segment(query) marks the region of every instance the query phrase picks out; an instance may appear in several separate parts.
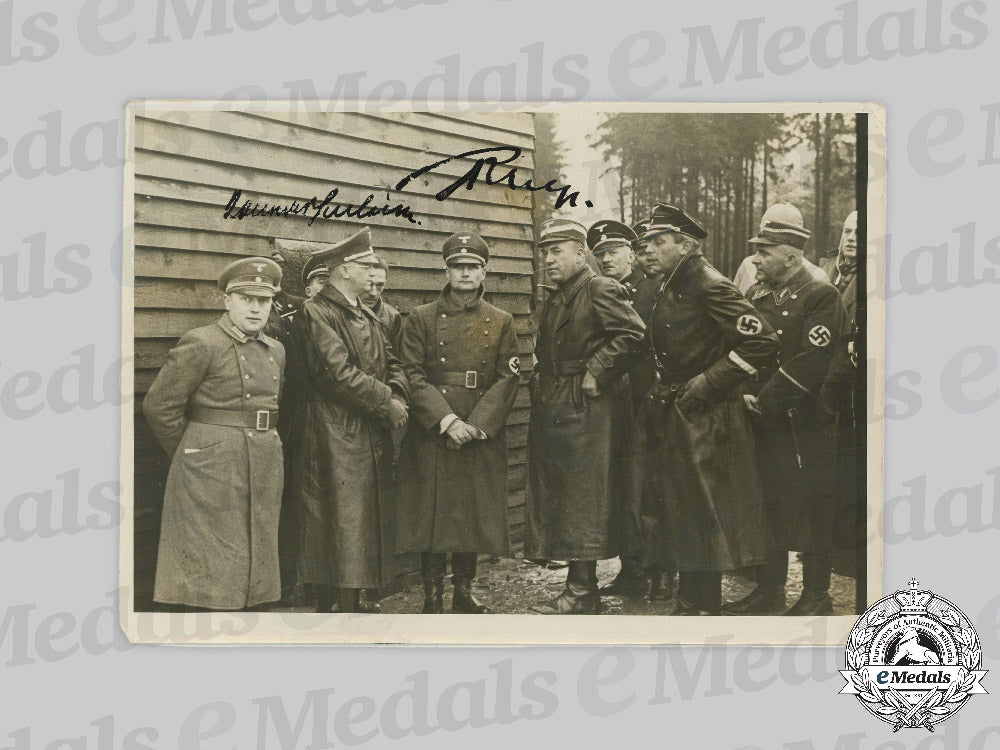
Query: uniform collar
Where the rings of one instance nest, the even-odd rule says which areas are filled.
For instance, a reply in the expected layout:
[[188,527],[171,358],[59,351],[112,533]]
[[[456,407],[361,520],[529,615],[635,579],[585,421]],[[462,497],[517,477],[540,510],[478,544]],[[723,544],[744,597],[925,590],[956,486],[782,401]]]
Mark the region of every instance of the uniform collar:
[[795,294],[812,282],[813,278],[808,268],[804,265],[780,287],[774,289],[761,283],[752,288],[750,292],[750,299],[754,301],[772,293],[776,305],[782,305]]
[[455,312],[474,309],[479,307],[483,299],[484,288],[481,284],[476,295],[470,303],[463,305],[459,303],[451,288],[450,283],[447,283],[443,289],[439,298],[439,305],[449,311]]
[[228,313],[224,313],[217,322],[220,328],[228,335],[235,340],[241,343],[245,343],[255,340],[265,344],[270,347],[274,345],[274,340],[267,336],[261,331],[252,336],[247,335],[233,324],[229,318]]
[[563,304],[568,304],[576,295],[584,285],[597,275],[589,266],[585,266],[563,284],[559,288],[556,296],[561,300]]

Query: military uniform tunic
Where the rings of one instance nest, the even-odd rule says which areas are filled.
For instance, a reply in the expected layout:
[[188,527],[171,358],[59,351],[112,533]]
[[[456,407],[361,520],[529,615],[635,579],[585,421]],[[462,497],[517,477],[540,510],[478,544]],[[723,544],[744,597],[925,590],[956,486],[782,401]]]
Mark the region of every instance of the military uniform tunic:
[[[508,518],[506,420],[517,393],[519,366],[517,342],[512,315],[482,300],[482,291],[469,305],[460,305],[447,286],[437,301],[413,309],[404,325],[400,355],[411,384],[411,421],[404,440],[400,463],[400,481],[396,515],[396,551],[475,552],[509,555]],[[443,419],[451,413],[482,431],[486,438],[473,440],[457,450],[450,449],[439,427]]]
[[[277,411],[284,364],[283,344],[265,335],[246,337],[224,314],[217,323],[190,331],[174,346],[143,402],[143,410],[153,432],[172,459],[165,492],[155,584],[154,601],[220,609],[238,609],[279,599],[278,526],[283,480],[282,444],[270,415],[258,424],[268,429],[257,430],[256,413]],[[244,426],[214,424],[227,416],[248,418]]]
[[837,289],[829,283],[817,280],[803,268],[778,289],[772,290],[762,285],[753,286],[748,295],[761,316],[776,330],[780,340],[779,365],[764,371],[755,389],[763,414],[759,429],[759,462],[777,543],[780,548],[811,552],[829,551],[836,516],[836,415],[819,397],[820,389],[827,377],[831,362],[840,350],[845,330],[845,309]]
[[659,456],[662,523],[677,570],[720,571],[763,562],[769,549],[767,522],[755,460],[753,433],[739,387],[775,361],[778,345],[776,334],[732,284],[698,252],[685,256],[675,270],[660,282],[647,328],[647,341],[658,379],[646,398],[645,421]]
[[[628,395],[620,382],[642,340],[643,323],[629,304],[620,284],[585,267],[546,299],[540,312],[535,353],[536,373],[533,377],[529,438],[526,555],[533,558],[580,560],[604,559],[618,555],[620,540],[621,467],[617,465],[624,436],[623,411],[617,400]],[[594,376],[602,390],[594,399],[583,394],[582,383],[586,371]]]

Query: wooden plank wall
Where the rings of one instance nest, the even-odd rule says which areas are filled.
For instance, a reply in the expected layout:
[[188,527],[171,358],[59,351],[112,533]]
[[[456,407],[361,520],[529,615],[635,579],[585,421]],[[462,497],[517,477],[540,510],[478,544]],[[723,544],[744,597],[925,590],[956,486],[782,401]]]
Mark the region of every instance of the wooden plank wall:
[[[141,400],[169,351],[183,332],[215,320],[224,308],[214,284],[220,270],[237,256],[270,255],[275,239],[334,243],[368,223],[377,252],[391,265],[385,298],[405,315],[415,306],[435,298],[443,282],[440,248],[446,236],[461,230],[479,233],[490,243],[492,256],[487,284],[487,299],[515,315],[525,370],[530,367],[532,246],[531,201],[529,192],[479,184],[473,191],[460,190],[446,201],[436,201],[433,194],[467,171],[472,160],[456,160],[411,183],[404,194],[392,192],[393,202],[404,195],[422,224],[418,226],[394,217],[377,217],[360,221],[317,220],[309,227],[307,217],[255,217],[237,221],[223,218],[223,209],[235,188],[243,190],[243,199],[282,203],[324,195],[335,186],[340,189],[339,201],[360,202],[372,191],[378,204],[397,182],[413,170],[456,153],[500,144],[522,147],[518,179],[531,177],[534,138],[531,114],[497,113],[471,115],[177,111],[135,114],[135,368],[136,406],[135,447],[137,533],[157,523],[168,461],[141,416]],[[509,422],[509,487],[512,536],[517,543],[523,536],[528,396],[523,385]]]

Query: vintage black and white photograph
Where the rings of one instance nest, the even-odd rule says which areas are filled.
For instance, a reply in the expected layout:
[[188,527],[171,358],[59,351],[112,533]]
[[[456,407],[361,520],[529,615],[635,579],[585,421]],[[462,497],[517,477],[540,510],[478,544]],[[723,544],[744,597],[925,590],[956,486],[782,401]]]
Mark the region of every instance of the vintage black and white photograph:
[[873,289],[883,261],[868,238],[884,236],[884,109],[870,104],[447,104],[383,107],[362,103],[134,102],[129,105],[123,243],[126,278],[135,278],[123,310],[124,385],[135,397],[122,408],[122,626],[132,641],[521,644],[596,643],[840,643],[881,589],[882,432],[871,405],[882,394],[883,302]]

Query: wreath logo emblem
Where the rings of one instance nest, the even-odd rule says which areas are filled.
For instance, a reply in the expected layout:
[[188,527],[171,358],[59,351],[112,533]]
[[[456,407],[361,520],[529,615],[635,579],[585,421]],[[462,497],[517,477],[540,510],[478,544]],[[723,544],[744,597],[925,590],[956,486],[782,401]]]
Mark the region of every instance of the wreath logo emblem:
[[987,670],[982,670],[982,651],[978,636],[968,616],[952,603],[928,590],[920,590],[918,581],[910,578],[908,590],[899,590],[870,606],[851,630],[846,651],[846,669],[840,671],[847,683],[840,694],[856,695],[860,703],[876,717],[892,725],[894,733],[903,728],[924,728],[934,732],[934,725],[948,718],[966,704],[972,695],[987,693],[980,683]]

